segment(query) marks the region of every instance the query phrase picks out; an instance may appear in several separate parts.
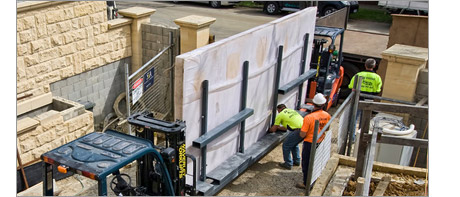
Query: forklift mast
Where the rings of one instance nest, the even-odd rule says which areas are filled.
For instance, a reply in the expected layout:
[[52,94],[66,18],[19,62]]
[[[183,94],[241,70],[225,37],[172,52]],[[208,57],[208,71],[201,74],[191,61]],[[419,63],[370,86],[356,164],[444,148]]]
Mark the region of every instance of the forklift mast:
[[[308,94],[307,98],[312,99],[316,93],[321,93],[327,97],[327,110],[335,102],[338,100],[339,87],[340,87],[343,75],[343,68],[341,68],[342,60],[343,59],[342,54],[344,28],[327,27],[317,26],[315,29],[315,37],[313,45],[312,58],[311,57],[310,69],[317,69],[317,74],[313,80],[309,81],[308,90],[307,89]],[[340,41],[338,49],[336,51],[335,41],[338,36],[340,36]],[[330,45],[326,46],[330,38]]]
[[[168,122],[160,120],[154,118],[152,113],[143,112],[132,115],[128,118],[128,122],[136,127],[136,136],[152,142],[154,148],[159,149],[162,157],[169,172],[174,190],[175,195],[179,195],[183,196],[187,193],[194,195],[196,192],[196,187],[186,185],[186,177],[187,157],[193,157],[190,155],[185,154],[186,150],[185,139],[185,122],[183,121]],[[144,165],[152,162],[151,156],[147,155],[138,160],[138,172],[137,170],[138,185],[147,186],[154,184],[155,180],[160,175],[151,169],[152,165]],[[163,134],[166,140],[160,143],[156,142],[155,138],[159,133]],[[194,171],[194,186],[196,179]],[[155,190],[155,186],[150,189]],[[156,193],[155,191],[150,192]],[[194,161],[194,166],[196,165]]]

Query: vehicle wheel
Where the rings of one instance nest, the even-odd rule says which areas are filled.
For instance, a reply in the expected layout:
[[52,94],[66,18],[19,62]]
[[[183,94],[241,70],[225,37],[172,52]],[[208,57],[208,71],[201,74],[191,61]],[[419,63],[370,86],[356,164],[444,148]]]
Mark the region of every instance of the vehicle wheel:
[[219,1],[210,1],[209,3],[211,7],[216,8],[222,7],[221,6],[221,2]]
[[342,67],[344,68],[344,72],[343,79],[339,96],[339,98],[344,99],[351,93],[351,89],[348,88],[348,86],[353,76],[360,71],[358,67],[350,63],[346,62],[342,62]]
[[267,2],[264,7],[264,12],[271,15],[276,14],[280,12],[279,5],[277,3],[273,2]]
[[324,8],[322,14],[322,16],[325,16],[330,14],[338,10],[336,8],[331,6],[328,6]]

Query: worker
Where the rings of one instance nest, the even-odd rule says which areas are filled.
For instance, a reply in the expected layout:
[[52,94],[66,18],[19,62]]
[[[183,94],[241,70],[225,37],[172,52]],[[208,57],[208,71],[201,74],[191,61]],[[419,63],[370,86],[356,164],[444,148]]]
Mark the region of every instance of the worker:
[[[355,77],[358,81],[357,76],[363,77],[362,78],[362,80],[360,92],[363,93],[373,95],[379,95],[381,91],[382,83],[381,77],[377,74],[375,73],[374,69],[376,65],[376,61],[372,58],[368,58],[365,62],[365,71],[362,71],[354,75],[348,86],[349,89],[353,89],[353,88]],[[356,117],[356,122],[357,124],[358,119],[361,119],[361,110],[358,110]],[[354,141],[355,137],[354,133],[351,140]],[[364,97],[360,97],[359,100],[364,100]],[[361,126],[360,124],[359,129]]]
[[[381,92],[382,82],[381,77],[377,74],[375,73],[374,69],[376,65],[376,61],[374,59],[370,58],[365,61],[365,71],[362,71],[354,75],[348,86],[349,89],[353,89],[354,81],[357,76],[361,76],[363,79],[361,85],[361,92],[366,94],[377,95]],[[362,99],[361,97],[360,100]]]
[[[311,147],[313,140],[314,129],[315,121],[318,120],[319,124],[318,133],[324,128],[331,118],[330,114],[323,110],[324,105],[327,101],[324,95],[320,93],[318,93],[314,96],[313,101],[314,108],[311,114],[306,115],[303,120],[303,124],[300,131],[300,137],[304,139],[302,153],[302,165],[303,179],[303,183],[296,184],[296,187],[304,189],[305,188],[308,172],[309,162]],[[325,135],[323,134],[322,136],[318,136],[317,148],[322,141]]]
[[[278,130],[285,131],[289,130],[290,132],[283,143],[282,148],[283,152],[283,156],[284,162],[278,164],[279,166],[289,170],[291,170],[293,165],[295,166],[299,166],[301,161],[300,154],[299,143],[304,139],[299,136],[300,129],[302,126],[303,121],[303,117],[299,113],[292,109],[288,109],[284,104],[279,104],[277,107],[278,114],[275,119],[274,125],[270,128],[269,132],[274,132]],[[290,158],[292,153],[292,159]]]

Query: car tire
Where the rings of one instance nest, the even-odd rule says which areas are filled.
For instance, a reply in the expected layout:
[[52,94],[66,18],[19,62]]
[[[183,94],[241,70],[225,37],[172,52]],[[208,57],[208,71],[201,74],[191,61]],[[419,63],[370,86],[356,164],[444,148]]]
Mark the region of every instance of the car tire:
[[280,11],[279,5],[275,2],[267,2],[264,6],[264,12],[270,15],[278,14]]
[[209,1],[210,6],[214,8],[220,8],[221,6],[221,2],[219,1]]
[[351,89],[348,88],[348,86],[352,78],[356,73],[360,72],[360,69],[356,66],[353,64],[346,62],[342,62],[342,67],[344,68],[344,72],[343,79],[339,96],[339,98],[344,99],[351,93]]
[[334,7],[332,6],[328,6],[324,8],[321,16],[325,16],[330,14],[338,10]]

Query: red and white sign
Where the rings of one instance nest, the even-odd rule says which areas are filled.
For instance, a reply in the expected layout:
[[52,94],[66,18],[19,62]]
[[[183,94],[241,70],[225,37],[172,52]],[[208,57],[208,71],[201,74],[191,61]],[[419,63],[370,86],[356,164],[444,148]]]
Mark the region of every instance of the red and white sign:
[[132,92],[132,97],[133,105],[140,99],[143,93],[143,78],[141,78],[137,80],[132,87],[133,91]]

